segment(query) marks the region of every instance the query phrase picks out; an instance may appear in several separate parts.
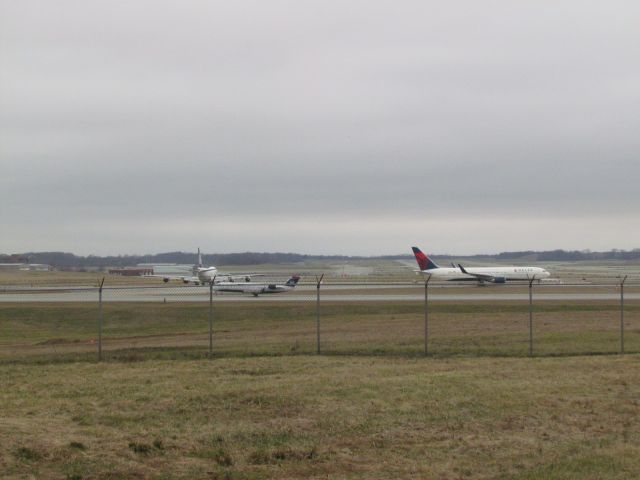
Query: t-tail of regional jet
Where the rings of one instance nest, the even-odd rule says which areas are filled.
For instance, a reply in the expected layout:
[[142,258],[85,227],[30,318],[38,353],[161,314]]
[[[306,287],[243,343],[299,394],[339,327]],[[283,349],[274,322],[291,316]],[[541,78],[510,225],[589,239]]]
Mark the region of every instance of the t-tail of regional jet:
[[300,279],[300,276],[296,275],[293,275],[285,284],[286,286],[291,287],[295,287]]

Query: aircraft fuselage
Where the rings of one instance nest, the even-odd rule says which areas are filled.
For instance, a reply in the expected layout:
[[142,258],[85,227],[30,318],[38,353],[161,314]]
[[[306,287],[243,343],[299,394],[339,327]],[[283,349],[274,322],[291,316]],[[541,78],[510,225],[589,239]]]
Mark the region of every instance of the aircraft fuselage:
[[523,266],[510,266],[506,267],[469,267],[465,268],[467,273],[462,272],[460,268],[442,267],[419,271],[423,276],[430,276],[433,280],[452,281],[480,281],[478,276],[494,278],[494,283],[503,283],[509,281],[526,281],[532,279],[540,280],[550,277],[550,273],[544,269],[539,267]]

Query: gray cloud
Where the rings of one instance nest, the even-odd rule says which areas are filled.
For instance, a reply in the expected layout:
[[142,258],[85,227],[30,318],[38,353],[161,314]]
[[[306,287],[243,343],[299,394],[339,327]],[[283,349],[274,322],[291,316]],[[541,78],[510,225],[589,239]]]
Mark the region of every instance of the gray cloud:
[[0,2],[0,214],[11,232],[0,241],[0,251],[60,249],[84,253],[153,252],[202,246],[206,251],[269,250],[359,254],[402,252],[411,243],[427,243],[430,250],[464,253],[535,248],[637,248],[640,166],[637,127],[640,122],[640,37],[635,24],[640,8],[635,2],[458,2],[446,5],[427,2],[179,2]]

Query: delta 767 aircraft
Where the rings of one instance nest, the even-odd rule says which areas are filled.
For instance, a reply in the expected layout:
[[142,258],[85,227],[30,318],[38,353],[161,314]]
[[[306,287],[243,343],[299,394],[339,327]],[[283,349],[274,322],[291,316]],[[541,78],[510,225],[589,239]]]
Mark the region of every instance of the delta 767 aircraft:
[[228,292],[249,293],[256,297],[260,294],[279,293],[293,290],[296,286],[300,278],[300,275],[293,275],[285,284],[281,285],[277,284],[237,282],[224,282],[216,283],[213,288],[218,292]]
[[257,276],[262,276],[265,274],[251,273],[220,273],[215,266],[205,267],[202,266],[202,255],[198,247],[198,263],[193,266],[192,276],[170,275],[154,275],[152,276],[162,277],[165,284],[171,280],[179,280],[185,283],[193,283],[197,285],[204,285],[213,283],[217,285],[224,282],[229,283],[234,283],[236,279],[244,279],[245,282],[250,282],[252,277]]
[[476,267],[465,268],[460,263],[457,267],[440,267],[418,248],[414,246],[412,249],[420,270],[416,270],[416,272],[429,277],[435,280],[452,281],[476,281],[480,284],[487,282],[499,284],[509,281],[514,281],[541,280],[549,277],[550,273],[544,269],[539,267],[524,266]]

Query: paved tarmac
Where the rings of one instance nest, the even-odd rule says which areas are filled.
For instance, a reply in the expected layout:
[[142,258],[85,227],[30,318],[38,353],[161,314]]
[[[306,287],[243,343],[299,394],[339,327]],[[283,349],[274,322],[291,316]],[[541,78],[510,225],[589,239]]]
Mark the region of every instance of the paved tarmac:
[[[161,287],[105,288],[103,292],[103,301],[108,302],[207,302],[209,298],[209,289],[205,287]],[[40,302],[98,302],[98,292],[96,288],[57,288],[53,289],[21,288],[0,288],[0,303],[17,302],[21,303]],[[424,300],[424,290],[420,287],[414,287],[415,293],[390,294],[384,292],[385,288],[376,287],[332,286],[322,288],[321,299],[325,302],[416,302]],[[503,291],[474,293],[468,292],[457,292],[453,289],[430,289],[429,300],[436,302],[472,302],[509,301],[528,301],[528,293]],[[293,293],[266,294],[255,297],[249,294],[219,293],[214,294],[214,302],[305,302],[316,301],[316,287],[302,286]],[[542,301],[618,301],[620,297],[618,292],[604,293],[557,293],[539,292],[534,292],[534,299]],[[625,300],[640,300],[640,293],[630,292],[625,294]],[[340,294],[340,290],[356,290],[368,288],[368,293],[346,293]]]

